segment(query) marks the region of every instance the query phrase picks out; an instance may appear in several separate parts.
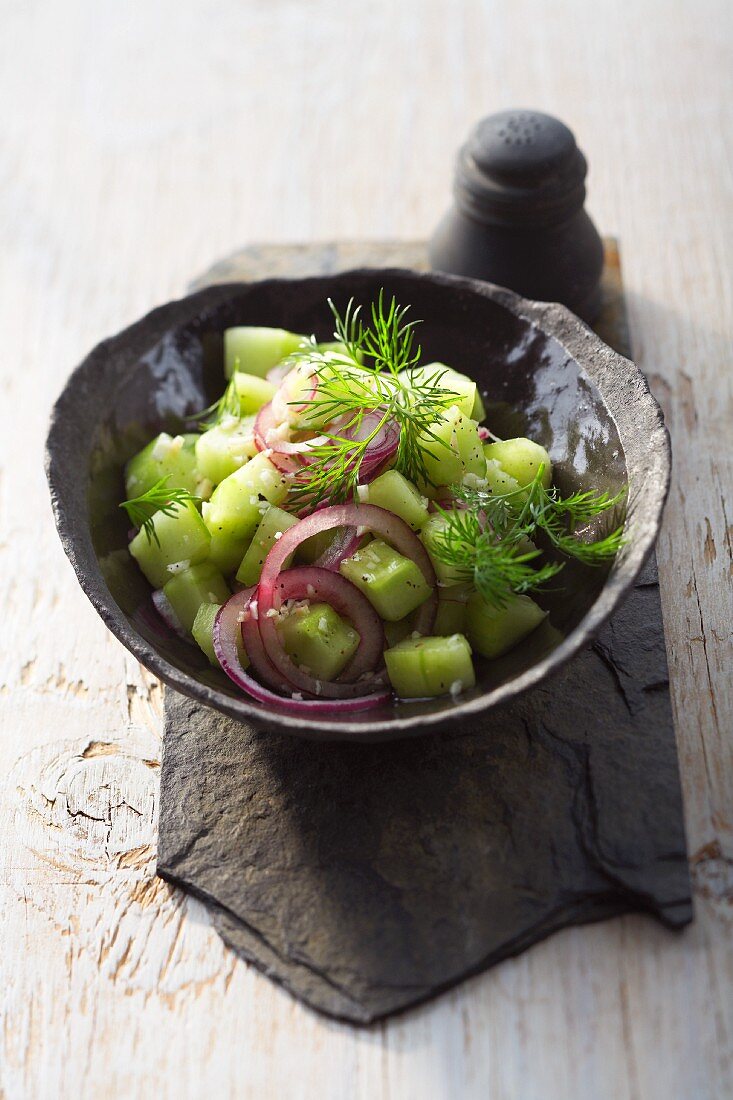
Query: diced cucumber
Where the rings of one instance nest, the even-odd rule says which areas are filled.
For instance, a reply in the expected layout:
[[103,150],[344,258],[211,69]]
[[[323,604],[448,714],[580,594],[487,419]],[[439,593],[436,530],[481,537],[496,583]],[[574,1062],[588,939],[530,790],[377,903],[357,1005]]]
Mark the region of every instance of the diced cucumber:
[[383,624],[387,648],[391,648],[407,638],[413,633],[413,616],[409,615],[404,618],[396,622],[386,622]]
[[429,383],[442,389],[453,396],[449,398],[451,404],[456,406],[467,417],[472,417],[476,402],[477,390],[476,383],[467,376],[454,370],[442,362],[434,362],[410,369],[409,374],[414,384],[424,384]]
[[516,480],[521,488],[526,486],[536,477],[539,467],[543,466],[542,484],[547,490],[552,482],[552,463],[546,449],[532,440],[522,437],[489,444],[484,447],[484,454],[488,460],[497,460],[505,473]]
[[253,434],[254,417],[247,417],[240,419],[230,417],[199,435],[196,441],[196,459],[200,473],[216,486],[258,453]]
[[226,378],[230,378],[234,371],[243,371],[263,378],[273,367],[297,350],[305,337],[282,329],[251,326],[238,326],[224,330],[224,365]]
[[[420,537],[430,557],[438,579],[441,585],[447,586],[466,581],[466,575],[456,568],[441,561],[436,551],[436,547],[440,545],[439,535],[446,527],[448,520],[440,513],[435,513],[428,518],[421,531]],[[445,510],[448,517],[454,515],[454,510]]]
[[352,556],[341,563],[340,572],[366,595],[383,620],[394,622],[402,619],[426,600],[432,591],[416,563],[397,552],[383,541],[375,539]]
[[198,437],[194,432],[173,437],[163,431],[127,463],[125,474],[126,495],[128,499],[142,495],[164,477],[168,478],[167,487],[184,489],[196,496],[204,497],[210,494],[211,486],[202,485],[202,480],[208,476],[198,469],[195,447]]
[[388,470],[369,484],[359,487],[359,498],[364,503],[370,503],[389,510],[401,518],[415,530],[420,529],[427,519],[428,515],[426,502],[414,485],[396,470]]
[[317,603],[309,606],[297,605],[281,622],[278,627],[284,648],[294,662],[304,667],[319,680],[333,680],[341,672],[358,648],[360,637],[356,630],[326,603]]
[[[259,580],[265,558],[281,534],[298,522],[297,518],[271,504],[264,513],[236,574],[236,579],[246,586],[255,585]],[[285,569],[289,566],[292,560],[292,555],[286,560]]]
[[288,482],[264,453],[258,453],[254,458],[225,478],[214,491],[209,502],[204,506],[203,513],[205,523],[211,533],[219,532],[247,542],[252,536],[261,518],[260,496],[272,504],[282,504],[287,495]]
[[471,418],[478,423],[483,422],[486,417],[486,413],[482,397],[477,387],[473,409],[472,409],[470,414]]
[[445,410],[431,429],[437,439],[426,436],[421,437],[421,446],[428,476],[433,485],[448,485],[460,482],[467,472],[483,477],[485,473],[485,459],[477,425],[455,405]]
[[163,591],[180,622],[186,630],[191,631],[198,611],[202,604],[215,604],[220,605],[226,601],[231,594],[221,573],[211,561],[205,561],[189,567],[171,577],[163,587]]
[[[205,603],[200,606],[192,627],[192,635],[213,666],[220,667],[213,645],[213,627],[220,604]],[[249,665],[249,659],[244,649],[240,634],[237,639],[237,649],[241,666],[246,669]]]
[[415,698],[432,697],[448,693],[455,695],[475,685],[475,676],[469,643],[462,634],[456,633],[447,637],[429,637],[406,640],[385,652],[385,661],[390,681],[397,695],[403,698]]
[[219,667],[219,663],[214,650],[213,641],[213,626],[220,604],[210,603],[202,603],[199,608],[192,627],[192,636],[213,666]]
[[153,588],[163,588],[175,571],[203,561],[209,553],[210,535],[194,504],[188,501],[180,505],[172,505],[170,515],[159,511],[151,518],[158,542],[154,538],[149,541],[145,530],[139,531],[129,544],[129,550]]
[[497,658],[510,650],[535,629],[546,617],[546,613],[527,595],[514,595],[509,598],[505,608],[498,609],[487,603],[479,593],[475,593],[468,599],[466,619],[466,633],[474,649],[487,658]]
[[[497,494],[506,494],[520,491],[521,487],[515,479],[505,472],[497,459],[487,458],[485,477],[487,482],[487,486],[490,491]],[[486,445],[483,452],[486,453]]]
[[249,543],[249,537],[238,537],[223,529],[215,528],[211,532],[211,538],[209,554],[209,558],[225,576],[233,575],[241,562]]
[[466,604],[471,590],[468,584],[457,584],[446,587],[440,587],[438,591],[438,608],[433,633],[438,636],[445,636],[457,633],[465,633],[466,621]]
[[234,383],[238,396],[241,416],[255,413],[264,405],[272,399],[277,387],[262,377],[238,369],[234,376]]

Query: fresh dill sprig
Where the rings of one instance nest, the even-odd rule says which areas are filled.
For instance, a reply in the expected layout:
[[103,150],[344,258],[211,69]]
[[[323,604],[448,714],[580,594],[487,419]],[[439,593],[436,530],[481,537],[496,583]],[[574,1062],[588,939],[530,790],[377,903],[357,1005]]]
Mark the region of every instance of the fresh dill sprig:
[[[440,385],[446,369],[438,369],[427,376],[416,370],[422,350],[415,343],[415,322],[405,319],[409,308],[399,306],[393,296],[388,304],[382,289],[376,302],[372,304],[370,325],[364,326],[360,307],[351,298],[342,316],[329,298],[335,324],[334,338],[344,347],[344,351],[321,351],[312,337],[292,357],[295,364],[306,364],[315,378],[311,397],[291,402],[299,407],[297,428],[309,430],[339,418],[338,428],[318,429],[329,441],[310,450],[311,462],[294,484],[291,496],[313,508],[324,500],[344,500],[356,492],[360,467],[370,445],[392,424],[399,437],[394,467],[411,481],[431,484],[424,457],[426,439],[450,450],[449,444],[433,431],[444,409],[450,406],[458,395]],[[362,430],[365,414],[370,414],[368,431]]]
[[131,524],[144,530],[149,542],[155,541],[159,547],[160,542],[152,518],[160,511],[165,515],[174,515],[178,508],[189,502],[197,503],[199,498],[182,488],[168,488],[167,483],[171,477],[167,474],[144,493],[121,503],[119,507],[125,509]]
[[236,384],[236,373],[234,373],[228,383],[221,397],[211,405],[190,417],[191,420],[198,421],[200,430],[206,431],[220,424],[224,419],[231,417],[240,418],[241,414],[240,398]]
[[439,509],[446,522],[443,528],[436,530],[431,541],[431,549],[439,560],[451,566],[457,578],[471,582],[486,602],[497,608],[504,608],[511,594],[523,594],[542,587],[562,570],[562,563],[548,562],[536,569],[535,564],[541,553],[529,540],[530,527],[516,526],[501,539],[484,523],[479,515],[471,511],[459,511],[449,513]]
[[535,567],[541,552],[531,541],[538,532],[543,532],[560,553],[590,566],[598,566],[614,558],[624,543],[622,522],[609,532],[593,540],[578,538],[578,532],[596,517],[605,513],[617,514],[625,495],[623,491],[614,496],[594,491],[579,492],[563,499],[554,487],[547,489],[542,485],[542,465],[532,482],[526,487],[504,493],[494,493],[487,489],[455,485],[450,488],[451,495],[465,506],[465,510],[440,511],[446,524],[433,535],[433,551],[440,561],[449,566],[463,579],[471,581],[486,601],[496,607],[504,607],[511,593],[520,594],[541,588],[564,568],[564,562],[551,562]]

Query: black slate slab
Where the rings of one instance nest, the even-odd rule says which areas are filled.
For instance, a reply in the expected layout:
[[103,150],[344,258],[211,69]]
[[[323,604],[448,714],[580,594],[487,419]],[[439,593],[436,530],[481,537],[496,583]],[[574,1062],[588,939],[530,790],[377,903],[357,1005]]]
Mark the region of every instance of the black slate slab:
[[[593,921],[631,910],[646,910],[673,929],[685,925],[692,915],[681,800],[658,585],[652,560],[628,600],[589,648],[556,676],[509,707],[493,711],[471,729],[384,745],[316,744],[243,726],[166,689],[158,867],[160,874],[210,903],[218,931],[229,945],[316,1010],[365,1024],[421,1001],[566,925]],[[282,260],[282,250],[246,252],[236,269],[242,277],[255,277],[284,263],[350,265],[356,245],[332,246],[317,255],[302,249]],[[618,281],[611,270],[604,323],[623,351],[624,338]],[[422,246],[404,244],[396,262],[419,265]]]

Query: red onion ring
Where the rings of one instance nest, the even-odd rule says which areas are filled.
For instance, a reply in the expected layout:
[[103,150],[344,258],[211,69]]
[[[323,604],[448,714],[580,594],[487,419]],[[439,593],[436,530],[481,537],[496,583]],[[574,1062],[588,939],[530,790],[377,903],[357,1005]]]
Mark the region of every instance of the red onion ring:
[[[373,671],[381,661],[384,645],[384,636],[381,620],[369,601],[354,585],[339,574],[312,566],[285,570],[277,576],[274,594],[274,607],[262,607],[260,592],[258,599],[258,623],[261,642],[268,659],[280,675],[297,689],[328,698],[349,698],[361,695],[382,681]],[[342,616],[350,620],[360,637],[359,647],[340,677],[334,681],[320,680],[297,666],[285,651],[277,631],[276,613],[287,599],[303,599],[324,600]]]
[[478,426],[478,432],[479,438],[481,442],[484,442],[490,438],[491,438],[491,434],[488,428],[482,426]]
[[[267,706],[274,706],[293,714],[312,714],[318,716],[329,714],[346,714],[368,709],[390,700],[392,694],[386,690],[357,698],[343,699],[293,699],[292,694],[283,696],[277,694],[260,684],[243,669],[237,651],[237,635],[240,625],[239,616],[247,607],[254,591],[250,588],[234,595],[220,608],[215,620],[213,632],[213,642],[215,653],[224,672],[238,687],[257,701]],[[251,660],[254,654],[249,650],[248,654]],[[289,693],[289,687],[284,690]]]
[[437,610],[436,575],[426,550],[408,524],[392,513],[375,505],[350,503],[328,507],[311,514],[287,530],[271,549],[264,562],[259,584],[259,608],[262,615],[275,606],[275,583],[289,555],[295,551],[301,542],[315,534],[339,527],[365,527],[381,536],[400,553],[414,561],[431,587],[433,593],[417,610],[414,629],[424,635],[430,635]]

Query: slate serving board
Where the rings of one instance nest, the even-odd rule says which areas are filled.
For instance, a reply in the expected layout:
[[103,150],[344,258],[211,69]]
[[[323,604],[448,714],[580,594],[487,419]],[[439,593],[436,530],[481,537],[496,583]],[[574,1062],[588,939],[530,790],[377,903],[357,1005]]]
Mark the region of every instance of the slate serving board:
[[[463,978],[524,949],[564,925],[586,923],[631,910],[647,910],[671,928],[683,927],[693,916],[656,565],[650,561],[629,598],[590,647],[550,680],[505,708],[494,709],[469,730],[380,745],[317,744],[246,727],[166,689],[158,873],[207,901],[224,942],[317,1010],[363,1025],[434,996]],[[195,285],[281,274],[307,274],[367,264],[427,267],[423,243],[405,242],[252,247],[217,265]],[[597,327],[608,343],[629,354],[617,247],[607,240],[603,314]]]

